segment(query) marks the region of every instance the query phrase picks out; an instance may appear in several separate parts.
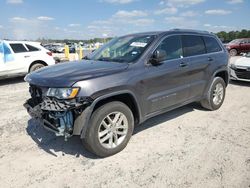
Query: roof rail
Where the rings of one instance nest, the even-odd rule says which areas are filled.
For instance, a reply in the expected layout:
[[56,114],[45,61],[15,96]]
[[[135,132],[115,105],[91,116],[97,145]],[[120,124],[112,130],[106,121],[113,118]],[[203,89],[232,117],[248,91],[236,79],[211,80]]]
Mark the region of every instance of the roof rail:
[[195,32],[206,33],[210,33],[210,32],[203,30],[187,29],[173,28],[174,29],[170,29],[170,31],[184,31]]

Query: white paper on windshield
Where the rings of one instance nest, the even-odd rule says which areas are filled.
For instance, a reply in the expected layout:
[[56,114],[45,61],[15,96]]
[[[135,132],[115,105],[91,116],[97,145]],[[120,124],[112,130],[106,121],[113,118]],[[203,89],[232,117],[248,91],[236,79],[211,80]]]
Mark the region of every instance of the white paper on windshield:
[[134,42],[130,44],[130,46],[137,47],[144,47],[148,44],[147,43],[139,42]]

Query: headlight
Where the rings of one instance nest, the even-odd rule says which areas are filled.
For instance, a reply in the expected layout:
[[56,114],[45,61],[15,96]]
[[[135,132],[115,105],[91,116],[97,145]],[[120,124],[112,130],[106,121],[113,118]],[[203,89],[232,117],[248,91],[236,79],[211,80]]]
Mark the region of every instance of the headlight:
[[233,63],[231,65],[230,63],[230,67],[233,69],[236,69],[236,67],[234,63]]
[[52,97],[54,97],[60,99],[70,99],[75,98],[79,91],[79,88],[49,88],[49,90],[47,92],[47,96]]

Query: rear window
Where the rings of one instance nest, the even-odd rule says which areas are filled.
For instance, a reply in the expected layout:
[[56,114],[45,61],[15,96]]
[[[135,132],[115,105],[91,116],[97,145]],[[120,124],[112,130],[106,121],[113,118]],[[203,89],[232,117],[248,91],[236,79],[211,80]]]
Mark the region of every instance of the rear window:
[[222,50],[220,46],[215,38],[211,37],[204,36],[203,38],[206,46],[207,52],[207,53],[218,52]]
[[185,35],[183,36],[182,37],[183,49],[184,55],[185,57],[199,55],[207,53],[205,47],[204,42],[201,36],[189,35]]
[[28,49],[28,50],[32,52],[33,51],[38,51],[41,50],[31,45],[27,44],[25,44]]
[[11,46],[11,47],[14,52],[14,53],[18,53],[27,52],[27,50],[24,46],[23,44],[19,43],[13,43],[9,45]]

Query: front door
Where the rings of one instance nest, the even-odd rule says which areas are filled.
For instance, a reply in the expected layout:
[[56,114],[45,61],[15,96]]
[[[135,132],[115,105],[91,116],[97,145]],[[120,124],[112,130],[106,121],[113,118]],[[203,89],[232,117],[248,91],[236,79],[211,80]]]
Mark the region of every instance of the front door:
[[144,80],[142,81],[143,85],[144,91],[143,97],[147,104],[145,104],[146,110],[147,115],[153,114],[161,111],[183,102],[187,99],[189,92],[189,85],[188,74],[189,70],[188,66],[183,59],[183,56],[181,40],[181,36],[177,35],[172,35],[174,36],[169,36],[162,40],[156,49],[157,50],[164,50],[166,53],[166,57],[157,65],[150,65],[145,68]]

